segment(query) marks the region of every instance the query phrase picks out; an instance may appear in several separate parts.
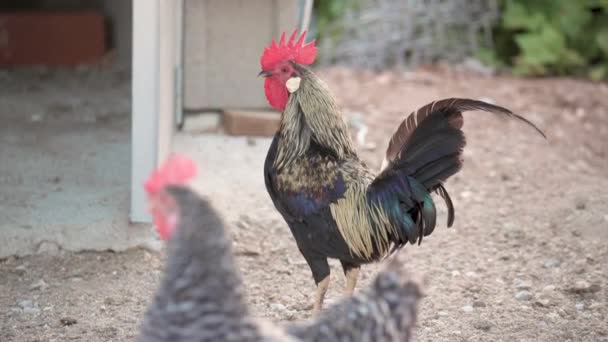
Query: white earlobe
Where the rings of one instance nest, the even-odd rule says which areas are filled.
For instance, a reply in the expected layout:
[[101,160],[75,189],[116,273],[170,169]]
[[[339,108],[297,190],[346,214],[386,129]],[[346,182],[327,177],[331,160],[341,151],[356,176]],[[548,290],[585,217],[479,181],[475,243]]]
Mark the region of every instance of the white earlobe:
[[300,85],[301,79],[300,77],[293,77],[289,79],[288,79],[286,83],[286,86],[289,92],[292,93],[293,93],[297,90],[298,90]]

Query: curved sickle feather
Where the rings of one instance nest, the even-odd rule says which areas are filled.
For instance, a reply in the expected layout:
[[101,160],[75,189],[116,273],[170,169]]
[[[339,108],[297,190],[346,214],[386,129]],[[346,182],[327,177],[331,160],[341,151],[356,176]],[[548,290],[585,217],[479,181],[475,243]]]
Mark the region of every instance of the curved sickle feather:
[[[391,162],[396,159],[399,154],[406,145],[419,124],[432,115],[438,113],[447,111],[456,114],[460,114],[465,111],[478,110],[489,112],[502,115],[508,118],[514,118],[524,122],[533,128],[546,139],[546,135],[535,125],[525,118],[505,108],[477,100],[457,98],[450,98],[442,100],[435,101],[424,106],[413,112],[401,123],[389,142],[382,168],[383,169]],[[453,115],[450,119],[449,125],[458,128],[462,127],[463,120],[461,115]]]
[[455,217],[455,213],[453,203],[450,196],[445,188],[441,183],[437,188],[436,191],[444,200],[446,204],[448,210],[447,219],[447,226],[448,228],[452,226],[454,222]]

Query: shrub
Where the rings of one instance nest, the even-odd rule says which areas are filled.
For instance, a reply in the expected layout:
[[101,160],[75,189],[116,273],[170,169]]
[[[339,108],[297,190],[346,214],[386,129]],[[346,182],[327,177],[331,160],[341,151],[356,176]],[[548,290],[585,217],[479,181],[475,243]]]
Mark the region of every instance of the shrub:
[[494,31],[495,43],[494,48],[481,50],[478,56],[485,62],[499,66],[511,66],[516,75],[536,76],[555,75],[581,75],[595,80],[608,79],[608,0],[504,0],[501,4],[503,11],[502,17]]

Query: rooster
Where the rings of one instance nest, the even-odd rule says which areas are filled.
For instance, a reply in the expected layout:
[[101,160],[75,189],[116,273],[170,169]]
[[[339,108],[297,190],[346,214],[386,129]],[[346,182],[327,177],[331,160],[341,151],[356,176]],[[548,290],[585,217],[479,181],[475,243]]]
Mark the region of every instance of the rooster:
[[398,255],[380,272],[370,288],[354,297],[339,303],[317,320],[284,328],[251,316],[246,303],[242,282],[238,274],[230,244],[222,221],[208,201],[186,187],[186,182],[196,174],[195,163],[183,156],[173,156],[147,180],[145,187],[149,197],[149,207],[160,237],[169,241],[168,257],[164,278],[144,317],[139,338],[140,342],[233,341],[357,341],[361,340],[408,341],[413,331],[416,315],[416,305],[421,296],[418,283],[410,278],[400,262],[396,262]]
[[342,114],[330,90],[307,66],[314,62],[317,52],[314,42],[304,43],[305,31],[298,39],[296,30],[286,42],[284,32],[278,44],[273,40],[261,56],[261,76],[265,77],[264,87],[266,98],[271,106],[282,112],[279,128],[272,141],[265,161],[264,172],[266,188],[275,206],[287,223],[300,251],[310,268],[317,287],[313,307],[315,313],[319,312],[329,285],[330,273],[328,258],[339,259],[346,277],[345,295],[353,294],[361,265],[379,260],[408,243],[420,243],[423,237],[432,233],[436,225],[436,208],[430,193],[437,192],[444,200],[448,210],[448,228],[454,222],[454,207],[443,183],[461,169],[465,137],[462,129],[464,111],[480,110],[523,121],[544,136],[543,132],[529,121],[505,108],[472,99],[447,99],[433,102],[410,114],[400,125],[390,141],[381,172],[376,175],[359,159]]

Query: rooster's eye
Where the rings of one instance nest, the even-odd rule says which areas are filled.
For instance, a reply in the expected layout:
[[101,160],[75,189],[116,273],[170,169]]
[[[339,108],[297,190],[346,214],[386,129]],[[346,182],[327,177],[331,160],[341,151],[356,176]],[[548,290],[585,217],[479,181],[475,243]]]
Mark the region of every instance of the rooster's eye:
[[282,68],[282,70],[280,70],[284,73],[287,73],[289,71],[288,68]]

